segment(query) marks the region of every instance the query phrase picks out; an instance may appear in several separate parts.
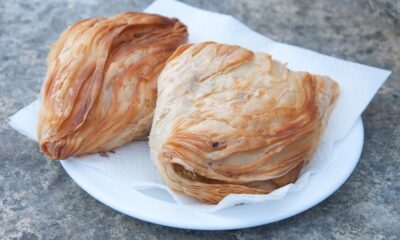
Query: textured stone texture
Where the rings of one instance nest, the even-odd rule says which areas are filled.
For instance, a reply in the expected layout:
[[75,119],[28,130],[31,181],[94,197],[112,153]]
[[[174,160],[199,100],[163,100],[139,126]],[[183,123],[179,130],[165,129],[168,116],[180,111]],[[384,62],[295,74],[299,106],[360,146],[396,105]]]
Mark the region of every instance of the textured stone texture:
[[0,0],[0,239],[24,239],[126,239],[259,239],[273,238],[282,239],[399,239],[400,233],[400,97],[400,0],[345,0],[331,1],[327,0],[213,1],[185,1],[195,6],[232,15],[259,32],[276,40],[304,47],[337,57],[392,70],[393,74],[381,89],[363,115],[365,127],[365,145],[360,162],[349,180],[334,194],[321,204],[299,215],[277,223],[249,229],[220,232],[192,231],[168,228],[140,221],[121,214],[103,205],[81,190],[64,171],[59,163],[46,160],[39,151],[37,145],[10,129],[6,122],[6,118],[37,97],[46,70],[45,59],[50,45],[67,25],[86,17],[108,15],[127,10],[142,10],[152,1],[130,0],[115,1],[97,0],[80,1],[76,0],[46,1]]

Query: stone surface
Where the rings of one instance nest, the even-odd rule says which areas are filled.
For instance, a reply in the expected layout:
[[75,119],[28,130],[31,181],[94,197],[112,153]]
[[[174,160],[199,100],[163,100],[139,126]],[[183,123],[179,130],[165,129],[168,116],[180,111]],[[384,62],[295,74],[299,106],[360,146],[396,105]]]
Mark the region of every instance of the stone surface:
[[317,206],[299,215],[277,223],[243,230],[216,232],[180,230],[147,223],[121,214],[100,203],[79,188],[65,172],[59,163],[46,160],[39,151],[37,144],[28,140],[11,129],[6,122],[8,117],[37,97],[46,70],[45,59],[49,48],[66,26],[82,18],[96,16],[111,15],[122,11],[143,10],[152,0],[126,0],[116,1],[96,0],[80,1],[76,0],[46,1],[0,0],[0,239],[125,239],[270,239],[400,239],[400,233],[400,21],[400,0],[304,0],[206,1],[184,0],[189,4],[209,10],[233,15],[253,29],[276,40],[300,46],[333,56],[392,70],[393,74],[381,89],[363,115],[365,127],[365,146],[358,166],[348,181],[333,195]]

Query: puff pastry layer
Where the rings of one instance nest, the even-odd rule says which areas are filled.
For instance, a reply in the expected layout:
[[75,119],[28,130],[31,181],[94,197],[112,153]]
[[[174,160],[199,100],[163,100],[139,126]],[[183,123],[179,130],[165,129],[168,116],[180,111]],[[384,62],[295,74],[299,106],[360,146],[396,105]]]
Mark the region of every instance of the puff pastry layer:
[[63,159],[73,156],[96,152],[107,151],[143,135],[150,130],[156,99],[156,79],[168,58],[176,49],[180,45],[187,41],[187,29],[179,20],[151,14],[130,12],[117,15],[107,18],[93,18],[82,20],[67,28],[53,46],[47,58],[48,70],[42,89],[40,115],[38,129],[38,136],[41,150],[52,159]]
[[302,167],[311,159],[332,108],[338,95],[338,84],[328,77],[315,75],[305,72],[293,72],[264,53],[255,53],[246,49],[236,46],[207,42],[193,45],[183,45],[171,56],[158,79],[158,98],[150,138],[151,153],[167,183],[174,190],[189,195],[208,203],[216,203],[229,194],[265,194],[296,180]]

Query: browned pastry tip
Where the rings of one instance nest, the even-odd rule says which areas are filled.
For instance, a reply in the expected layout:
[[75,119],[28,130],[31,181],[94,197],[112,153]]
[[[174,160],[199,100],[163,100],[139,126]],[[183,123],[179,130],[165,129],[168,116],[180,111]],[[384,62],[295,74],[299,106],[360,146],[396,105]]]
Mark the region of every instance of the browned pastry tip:
[[48,70],[43,85],[41,95],[41,104],[38,128],[38,137],[41,150],[51,159],[63,159],[88,153],[108,151],[129,141],[147,134],[150,129],[157,95],[156,80],[166,61],[178,46],[186,42],[188,35],[186,26],[176,19],[169,18],[153,14],[129,12],[106,18],[93,18],[81,20],[66,29],[54,44],[47,58]]
[[296,181],[302,168],[312,157],[331,111],[338,96],[339,88],[336,82],[325,76],[314,75],[306,72],[293,72],[284,65],[272,59],[270,55],[262,53],[256,53],[241,47],[210,42],[195,44],[187,44],[180,47],[169,59],[158,79],[158,98],[150,138],[150,147],[152,156],[155,160],[167,184],[174,190],[191,196],[208,203],[216,203],[229,194],[264,194]]

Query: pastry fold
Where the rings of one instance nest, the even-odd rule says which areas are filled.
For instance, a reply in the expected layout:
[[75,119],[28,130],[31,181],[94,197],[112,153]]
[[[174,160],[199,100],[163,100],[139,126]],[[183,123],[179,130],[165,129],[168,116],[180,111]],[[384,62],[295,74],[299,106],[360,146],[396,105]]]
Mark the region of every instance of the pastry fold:
[[178,46],[186,42],[188,33],[185,25],[177,20],[151,14],[130,12],[120,14],[107,18],[92,18],[82,20],[67,28],[53,46],[47,58],[48,72],[43,84],[41,95],[41,104],[38,128],[38,137],[41,150],[52,159],[63,159],[73,156],[96,152],[108,151],[149,132],[152,120],[157,95],[156,80],[166,61]]
[[208,203],[216,203],[229,194],[265,194],[290,183],[296,181],[302,168],[312,157],[339,92],[338,84],[328,77],[315,75],[305,72],[290,71],[286,66],[272,59],[270,55],[262,53],[256,53],[238,46],[219,44],[212,42],[207,42],[192,45],[188,44],[179,47],[169,59],[158,79],[158,96],[150,138],[151,155],[156,162],[167,184],[174,190],[191,196]]

